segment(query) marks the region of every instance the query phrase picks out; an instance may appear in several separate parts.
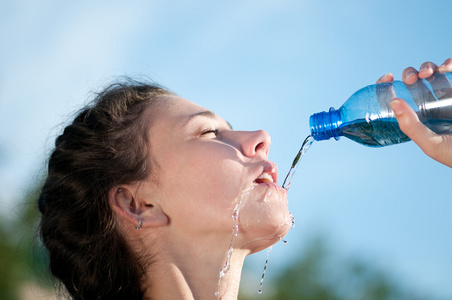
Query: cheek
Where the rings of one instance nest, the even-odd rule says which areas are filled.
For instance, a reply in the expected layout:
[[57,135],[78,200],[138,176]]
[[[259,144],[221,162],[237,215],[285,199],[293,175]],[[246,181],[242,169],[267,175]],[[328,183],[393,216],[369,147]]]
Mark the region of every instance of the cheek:
[[211,230],[218,230],[230,233],[232,229],[232,215],[240,194],[243,190],[241,166],[236,162],[225,160],[218,161],[214,164],[199,164],[195,174],[191,178],[187,178],[188,184],[184,185],[183,190],[185,194],[191,194],[190,198],[195,203],[196,211],[192,213],[198,215],[201,225],[205,225]]
[[[229,200],[233,200],[237,198],[241,189],[245,186],[246,178],[242,165],[238,162],[230,160],[226,160],[218,160],[211,163],[202,162],[193,168],[195,172],[193,178],[188,179],[196,186],[196,189],[201,188],[206,194],[207,197],[214,198],[229,198]],[[194,190],[195,186],[193,186]]]
[[169,211],[171,217],[181,220],[190,216],[191,220],[197,220],[191,225],[199,224],[201,230],[203,226],[211,229],[224,226],[229,233],[232,225],[232,213],[238,197],[246,182],[246,170],[240,160],[234,159],[236,154],[228,149],[211,149],[211,151],[186,151],[184,157],[180,156],[161,165],[162,173],[160,186],[164,193]]
[[237,152],[234,148],[221,144],[212,144],[208,147],[204,147],[198,150],[191,151],[192,155],[185,160],[181,162],[182,168],[189,171],[187,175],[184,179],[186,186],[195,194],[205,194],[205,197],[212,199],[213,198],[227,199],[232,202],[238,195],[240,191],[245,185],[247,179],[246,172],[242,162],[237,156]]

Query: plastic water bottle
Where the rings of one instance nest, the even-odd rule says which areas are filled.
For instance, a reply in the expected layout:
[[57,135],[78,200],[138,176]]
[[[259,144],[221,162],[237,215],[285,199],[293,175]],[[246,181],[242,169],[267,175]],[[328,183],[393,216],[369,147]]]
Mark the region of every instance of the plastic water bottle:
[[334,138],[338,141],[340,136],[344,136],[352,140],[367,146],[378,147],[405,142],[410,140],[400,129],[389,102],[395,98],[400,98],[406,101],[416,112],[421,122],[438,134],[452,134],[452,73],[441,74],[437,73],[426,79],[420,79],[415,83],[411,85],[406,84],[401,81],[397,81],[372,85],[363,88],[355,93],[337,110],[332,108],[327,112],[314,113],[310,118],[310,128],[312,137],[318,141]]

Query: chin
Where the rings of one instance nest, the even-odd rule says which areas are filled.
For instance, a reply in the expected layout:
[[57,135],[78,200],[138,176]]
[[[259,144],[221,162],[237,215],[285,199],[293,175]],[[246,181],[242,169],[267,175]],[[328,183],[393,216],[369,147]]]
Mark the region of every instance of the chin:
[[239,229],[239,237],[241,236],[245,239],[242,244],[241,249],[250,249],[250,254],[258,252],[271,246],[275,244],[281,240],[289,231],[292,226],[292,216],[288,211],[277,218],[267,219],[265,223],[261,222],[253,226],[249,224],[245,229],[244,227],[241,233]]
[[240,209],[238,226],[239,230],[234,248],[248,249],[253,253],[260,251],[280,241],[288,232],[292,226],[292,216],[288,209],[287,195],[285,190],[273,183],[260,184],[248,190],[247,194],[243,194],[240,200],[241,205]]
[[278,233],[276,233],[272,236],[271,236],[250,242],[242,248],[246,248],[250,250],[250,254],[252,254],[263,250],[275,244],[283,239],[283,238],[288,232],[290,228],[290,226],[286,226],[288,227]]

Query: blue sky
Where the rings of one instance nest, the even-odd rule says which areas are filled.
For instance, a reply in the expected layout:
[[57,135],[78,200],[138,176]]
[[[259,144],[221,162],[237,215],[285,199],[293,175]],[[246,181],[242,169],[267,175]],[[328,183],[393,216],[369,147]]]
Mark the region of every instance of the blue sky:
[[[308,119],[311,114],[333,106],[338,108],[355,90],[375,82],[383,73],[392,72],[399,78],[403,69],[430,60],[439,63],[452,56],[452,34],[450,30],[450,1],[397,1],[305,1],[301,0],[257,1],[129,1],[43,1],[7,0],[0,3],[0,213],[14,214],[16,201],[27,191],[41,169],[55,137],[74,112],[99,88],[119,76],[150,78],[166,86],[180,95],[211,109],[231,123],[235,129],[266,129],[272,137],[270,159],[277,163],[283,178],[302,142],[309,133]],[[411,285],[444,298],[452,298],[452,198],[450,190],[452,170],[426,157],[412,142],[378,149],[373,149],[343,139],[315,143],[300,164],[289,191],[290,208],[298,223],[287,237],[289,246],[273,250],[271,263],[277,265],[296,255],[309,236],[320,231],[331,240],[338,253],[362,257],[392,271],[393,276]]]

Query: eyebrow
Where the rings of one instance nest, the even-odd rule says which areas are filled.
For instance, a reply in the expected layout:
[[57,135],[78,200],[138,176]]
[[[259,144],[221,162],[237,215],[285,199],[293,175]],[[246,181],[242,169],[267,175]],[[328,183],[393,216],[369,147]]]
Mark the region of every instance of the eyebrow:
[[[199,112],[189,115],[186,121],[183,126],[184,126],[194,118],[200,116],[202,116],[214,119],[216,116],[217,115],[213,112],[208,110],[207,111],[203,111]],[[225,121],[227,123],[231,130],[232,130],[232,126],[229,122]]]
[[191,120],[193,118],[199,116],[205,116],[210,118],[214,118],[216,116],[214,112],[210,111],[200,111],[202,112],[195,113],[188,116],[188,118],[187,122]]

